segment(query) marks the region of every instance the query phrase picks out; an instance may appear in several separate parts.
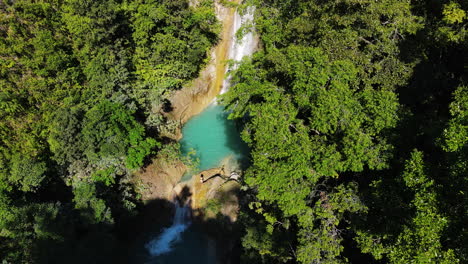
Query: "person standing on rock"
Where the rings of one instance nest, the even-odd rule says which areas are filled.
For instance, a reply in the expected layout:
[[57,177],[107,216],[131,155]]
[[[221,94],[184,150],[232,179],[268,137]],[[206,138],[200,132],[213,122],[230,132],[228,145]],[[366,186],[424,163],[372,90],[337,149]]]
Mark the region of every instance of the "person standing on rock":
[[204,181],[204,176],[202,173],[200,176],[200,181],[203,185]]
[[221,169],[221,174],[222,176],[226,176],[224,165],[223,165]]

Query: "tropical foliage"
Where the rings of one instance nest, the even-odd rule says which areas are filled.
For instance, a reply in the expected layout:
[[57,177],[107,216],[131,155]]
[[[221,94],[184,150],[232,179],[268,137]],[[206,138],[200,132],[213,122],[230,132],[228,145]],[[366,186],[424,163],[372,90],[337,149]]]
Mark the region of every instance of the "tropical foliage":
[[259,0],[248,2],[256,6],[255,26],[264,48],[249,59],[244,59],[232,77],[233,85],[228,94],[222,97],[225,104],[232,112],[231,117],[244,123],[243,138],[251,147],[252,164],[245,174],[244,212],[241,218],[246,230],[242,240],[244,263],[339,263],[344,262],[367,263],[455,263],[468,261],[466,250],[467,232],[462,223],[467,221],[467,171],[466,155],[467,141],[466,90],[467,64],[459,57],[468,52],[466,33],[466,3],[459,1],[450,2],[385,0],[381,1],[290,1]]
[[38,1],[23,0],[19,1],[1,1],[0,6],[0,257],[5,263],[76,263],[112,261],[106,252],[111,252],[117,245],[115,228],[127,217],[137,212],[138,197],[129,181],[132,173],[144,165],[160,148],[163,140],[157,131],[167,123],[158,109],[169,94],[197,75],[206,60],[208,51],[217,40],[218,26],[211,1],[201,1],[196,8],[184,0],[142,1],[126,1],[112,0],[92,1],[70,0],[61,1],[51,0]]

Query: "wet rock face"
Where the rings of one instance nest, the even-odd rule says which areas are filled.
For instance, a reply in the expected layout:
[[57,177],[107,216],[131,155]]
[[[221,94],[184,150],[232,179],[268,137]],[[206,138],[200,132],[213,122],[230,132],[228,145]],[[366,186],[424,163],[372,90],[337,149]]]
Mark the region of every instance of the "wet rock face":
[[162,159],[157,159],[150,165],[139,172],[136,178],[140,182],[143,189],[141,192],[143,200],[149,200],[164,199],[170,201],[172,201],[174,197],[173,189],[178,183],[187,169],[185,165],[180,161],[176,161],[169,163],[164,162]]
[[[247,14],[241,17],[234,8],[227,7],[220,3],[222,1],[215,1],[215,12],[218,20],[222,22],[222,29],[219,42],[210,52],[210,60],[204,69],[200,72],[199,77],[194,80],[172,95],[170,100],[173,107],[171,112],[167,114],[167,117],[177,121],[182,124],[205,109],[208,105],[212,103],[219,94],[226,92],[229,86],[229,81],[226,77],[227,69],[227,60],[233,60],[240,61],[243,56],[249,56],[259,48],[259,39],[257,35],[252,32],[247,33],[242,40],[237,40],[235,35],[243,23],[252,23],[254,9],[248,10]],[[196,4],[197,0],[194,0],[192,4]],[[235,3],[240,3],[240,0],[236,0]]]
[[[181,161],[166,163],[161,159],[157,159],[149,166],[137,174],[136,180],[142,183],[143,189],[141,193],[145,201],[165,201],[171,204],[174,200],[190,209],[193,222],[203,229],[203,234],[207,234],[212,238],[216,253],[220,258],[220,263],[228,263],[236,253],[235,247],[238,243],[239,235],[236,224],[239,208],[238,194],[240,189],[241,173],[239,163],[231,156],[221,162],[220,167],[206,170],[192,175],[191,180],[180,182],[187,168]],[[157,110],[164,114],[168,120],[174,123],[177,128],[169,134],[165,136],[174,140],[180,140],[182,136],[181,127],[192,117],[202,112],[208,106],[213,103],[220,92],[226,92],[229,85],[229,79],[226,79],[226,63],[228,59],[239,60],[245,55],[249,55],[257,49],[258,43],[258,36],[249,36],[250,40],[240,45],[236,42],[235,33],[245,19],[236,13],[234,8],[229,8],[216,1],[215,5],[217,18],[222,22],[222,29],[219,44],[210,51],[210,60],[205,68],[200,73],[198,78],[172,94],[169,101],[165,101]],[[155,212],[164,208],[148,208],[148,212]],[[190,5],[196,5],[199,0],[190,0]],[[172,206],[165,211],[172,212],[174,207]],[[233,1],[239,4],[240,0]]]

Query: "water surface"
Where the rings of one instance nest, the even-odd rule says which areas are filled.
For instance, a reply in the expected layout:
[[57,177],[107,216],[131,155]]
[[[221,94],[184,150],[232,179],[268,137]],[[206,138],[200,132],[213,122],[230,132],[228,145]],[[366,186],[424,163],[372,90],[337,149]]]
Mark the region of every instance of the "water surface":
[[[180,142],[182,154],[186,156],[193,150],[199,162],[197,169],[186,174],[182,180],[188,180],[197,172],[221,166],[221,162],[227,158],[231,158],[239,163],[243,167],[247,165],[248,147],[241,139],[238,129],[234,121],[227,119],[228,113],[224,111],[224,107],[213,103],[201,113],[188,121],[182,129],[183,138]],[[217,261],[215,246],[211,240],[195,225],[190,223],[190,219],[186,215],[188,208],[176,204],[174,217],[172,225],[149,235],[145,240],[145,247],[139,247],[136,263],[167,264],[165,263],[178,264],[186,263],[195,264],[213,264]],[[231,33],[231,38],[237,40],[232,42],[228,51],[229,59],[239,61],[245,56],[250,56],[258,45],[252,31],[245,34],[243,41],[238,41],[234,34],[238,31],[243,23],[251,23],[253,19],[254,8],[249,8],[244,16],[240,16],[236,10],[234,15]],[[221,94],[226,92],[231,84],[228,77],[222,84]]]
[[200,171],[220,166],[221,161],[227,157],[231,156],[235,159],[245,163],[246,155],[248,152],[248,146],[240,139],[239,130],[236,126],[235,121],[227,119],[228,113],[224,111],[224,107],[213,103],[200,114],[194,117],[186,123],[182,130],[183,136],[181,143],[181,150],[183,155],[194,149],[199,160],[199,164],[198,168]]

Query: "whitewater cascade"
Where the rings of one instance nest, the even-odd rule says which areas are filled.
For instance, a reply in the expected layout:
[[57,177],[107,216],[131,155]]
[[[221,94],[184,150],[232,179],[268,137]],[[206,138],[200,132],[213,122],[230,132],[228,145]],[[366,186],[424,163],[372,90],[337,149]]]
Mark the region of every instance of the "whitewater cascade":
[[170,252],[172,249],[172,245],[180,241],[181,234],[190,226],[190,208],[187,206],[180,206],[176,200],[175,207],[175,211],[173,223],[171,226],[163,230],[163,232],[156,238],[152,240],[145,246],[151,256],[158,256]]
[[[233,34],[231,43],[228,55],[228,59],[236,62],[240,62],[245,56],[251,56],[254,52],[256,48],[257,44],[257,40],[251,27],[253,27],[253,23],[255,8],[254,6],[250,6],[246,8],[244,15],[241,16],[236,10],[232,25],[233,29],[232,30]],[[231,80],[231,78],[228,74],[227,77],[223,82],[222,88],[219,94],[223,94],[227,92],[229,88]],[[237,33],[242,26],[246,27],[246,31],[241,40],[236,37],[236,31]],[[238,69],[236,64],[226,70],[226,73],[233,70]]]
[[[173,224],[169,227],[164,229],[160,235],[146,244],[145,247],[153,258],[162,255],[172,251],[174,245],[180,242],[182,233],[188,229],[191,223],[190,220],[190,208],[187,206],[181,206],[176,200],[175,207],[175,212],[173,220]],[[252,55],[257,46],[257,40],[252,30],[248,29],[248,31],[243,34],[243,39],[237,39],[235,33],[243,26],[249,26],[253,25],[253,20],[255,8],[253,7],[248,7],[245,11],[244,15],[241,16],[237,11],[235,12],[232,24],[232,33],[228,54],[228,59],[237,62],[241,61],[243,57]],[[230,77],[223,79],[222,87],[220,93],[221,94],[226,93],[230,85]],[[234,66],[226,70],[226,73],[237,68],[235,64]],[[216,104],[216,100],[212,103]]]

